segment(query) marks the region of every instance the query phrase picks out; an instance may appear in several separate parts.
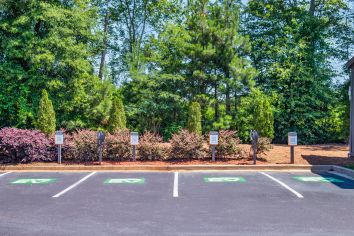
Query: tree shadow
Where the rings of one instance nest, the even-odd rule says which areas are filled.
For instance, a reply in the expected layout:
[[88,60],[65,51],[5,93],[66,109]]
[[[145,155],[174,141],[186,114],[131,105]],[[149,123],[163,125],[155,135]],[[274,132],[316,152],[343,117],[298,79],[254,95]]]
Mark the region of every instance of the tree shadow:
[[336,186],[342,189],[354,190],[354,180],[349,179],[335,174],[334,175],[333,170],[330,170],[326,172],[322,171],[315,170],[311,170],[311,172],[320,176],[320,177],[327,178],[330,180],[335,180],[328,183],[323,183],[326,184],[331,184]]
[[309,164],[314,165],[339,165],[343,166],[348,165],[353,165],[354,163],[354,159],[345,158],[341,157],[328,156],[312,155],[301,155],[303,159],[305,159]]
[[322,144],[324,145],[318,144],[318,145],[304,146],[306,145],[302,146],[301,145],[301,149],[311,151],[348,151],[348,145],[344,144]]

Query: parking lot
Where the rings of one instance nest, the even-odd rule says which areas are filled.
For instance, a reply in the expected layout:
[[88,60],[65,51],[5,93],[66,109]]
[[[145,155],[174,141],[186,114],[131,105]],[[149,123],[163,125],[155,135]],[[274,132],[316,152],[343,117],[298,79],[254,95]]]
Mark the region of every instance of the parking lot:
[[0,235],[122,235],[352,235],[354,231],[354,180],[333,173],[325,172],[316,173],[308,172],[259,172],[230,171],[226,172],[79,172],[27,172],[0,172]]

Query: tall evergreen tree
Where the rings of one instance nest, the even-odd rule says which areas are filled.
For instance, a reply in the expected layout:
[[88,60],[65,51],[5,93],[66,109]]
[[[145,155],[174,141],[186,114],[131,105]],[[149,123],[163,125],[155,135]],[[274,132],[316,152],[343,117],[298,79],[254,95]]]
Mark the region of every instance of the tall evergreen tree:
[[[184,127],[187,118],[179,105],[187,101],[198,101],[201,106],[202,118],[202,126],[206,131],[216,127],[229,128],[233,125],[230,121],[236,113],[236,107],[241,96],[246,94],[253,85],[252,80],[256,73],[247,55],[251,46],[246,38],[239,33],[239,7],[236,2],[224,0],[217,1],[201,0],[188,1],[184,9],[181,22],[168,22],[156,37],[152,37],[145,48],[146,62],[147,60],[146,71],[150,74],[141,77],[140,81],[133,81],[137,83],[152,84],[157,82],[164,100],[168,99],[176,104],[173,110],[174,117],[182,117],[182,119],[174,119]],[[154,117],[160,124],[165,122],[159,121],[161,115],[155,112]],[[158,103],[156,111],[160,108],[166,109],[165,103]],[[142,100],[139,104],[145,104],[147,100]],[[129,88],[128,92],[134,90]]]
[[245,25],[246,32],[250,35],[252,46],[252,58],[256,67],[260,72],[256,79],[257,84],[265,91],[269,93],[273,92],[277,93],[275,120],[275,137],[277,142],[285,142],[287,131],[298,131],[301,143],[315,143],[327,133],[326,128],[318,122],[329,117],[329,111],[333,95],[332,79],[334,72],[330,64],[331,58],[336,57],[337,46],[333,43],[336,39],[340,39],[336,32],[343,26],[342,11],[347,6],[343,0],[333,1],[319,1],[315,0],[299,1],[257,0],[251,0],[248,4]]
[[55,113],[52,102],[50,99],[46,90],[42,90],[41,98],[40,99],[37,118],[36,123],[36,128],[44,133],[48,135],[51,135],[55,133],[56,126],[56,122]]
[[109,123],[109,131],[110,133],[114,133],[117,130],[125,129],[126,127],[126,119],[124,107],[122,100],[118,97],[114,97],[110,114]]
[[0,2],[0,126],[34,127],[35,107],[38,107],[41,89],[46,88],[52,96],[54,106],[56,107],[58,124],[70,122],[87,124],[90,119],[93,102],[97,94],[98,80],[93,74],[93,68],[91,60],[95,53],[96,46],[99,38],[95,33],[97,15],[95,8],[91,7],[89,0],[69,0],[65,1],[55,0],[51,1],[37,0],[9,0]]
[[201,114],[201,108],[199,103],[197,102],[191,102],[188,112],[188,118],[187,127],[189,131],[189,132],[193,132],[198,134],[201,135],[202,133]]

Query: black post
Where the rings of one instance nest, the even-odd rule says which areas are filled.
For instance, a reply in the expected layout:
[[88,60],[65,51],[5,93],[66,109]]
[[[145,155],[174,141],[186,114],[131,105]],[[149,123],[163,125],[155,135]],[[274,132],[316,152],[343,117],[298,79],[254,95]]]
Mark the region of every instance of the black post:
[[136,161],[136,147],[137,146],[133,145],[132,150],[133,157],[133,161]]
[[257,149],[256,145],[253,149],[253,164],[256,165],[257,153]]
[[256,165],[257,155],[257,145],[259,137],[259,135],[257,131],[255,130],[251,130],[250,132],[250,136],[252,144],[253,154],[253,164]]
[[215,153],[216,149],[215,151],[216,147],[215,145],[212,145],[212,160],[214,163],[215,159]]
[[294,146],[290,146],[290,163],[293,164],[294,164]]
[[99,148],[98,146],[99,150],[98,149],[99,152],[99,163],[101,166],[102,158],[102,144],[99,144]]
[[58,162],[60,165],[62,161],[60,160],[62,159],[61,156],[61,145],[58,145]]

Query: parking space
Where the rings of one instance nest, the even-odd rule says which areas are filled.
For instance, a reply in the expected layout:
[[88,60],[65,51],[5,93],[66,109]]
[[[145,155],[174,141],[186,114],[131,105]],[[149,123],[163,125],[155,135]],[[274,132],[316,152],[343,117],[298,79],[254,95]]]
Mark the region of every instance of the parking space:
[[278,199],[279,200],[286,198],[296,200],[292,193],[286,189],[281,187],[277,184],[257,172],[252,173],[238,172],[227,172],[219,173],[212,172],[208,173],[180,173],[181,193],[181,197],[187,199],[196,198],[202,200],[216,199],[232,201],[235,197],[244,199],[247,201],[256,201],[258,196],[262,196],[266,201],[269,200],[273,201]]
[[270,173],[275,177],[291,186],[306,197],[307,200],[323,201],[327,202],[330,200],[343,200],[343,198],[347,198],[354,199],[354,181],[350,179],[328,172],[310,173],[312,172],[304,173],[291,172],[289,173]]
[[10,173],[0,176],[0,235],[150,235],[351,235],[354,229],[351,219],[354,219],[354,181],[332,173],[290,172],[182,172],[178,173],[166,172],[133,172],[43,173]]

